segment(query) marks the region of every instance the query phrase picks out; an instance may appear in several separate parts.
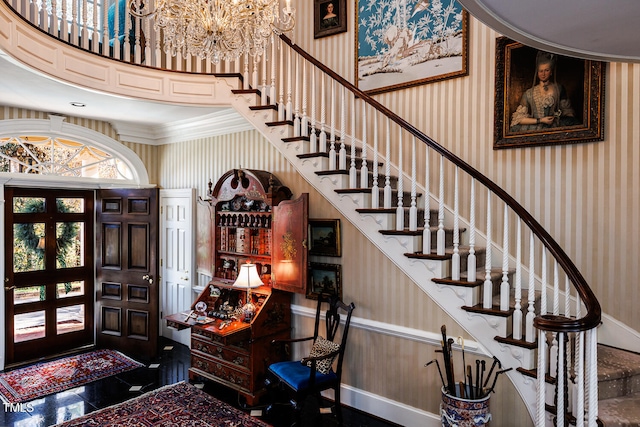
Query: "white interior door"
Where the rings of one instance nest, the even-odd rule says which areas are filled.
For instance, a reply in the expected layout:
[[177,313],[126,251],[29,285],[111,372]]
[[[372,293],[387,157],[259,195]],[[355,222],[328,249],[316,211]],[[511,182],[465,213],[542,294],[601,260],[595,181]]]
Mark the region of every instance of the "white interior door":
[[[195,267],[194,249],[195,189],[178,189],[174,190],[160,190],[160,206],[161,296],[161,317],[172,314],[189,310],[194,296],[192,289]],[[179,331],[168,328],[165,321],[161,319],[161,335],[186,345],[190,347],[190,329]]]

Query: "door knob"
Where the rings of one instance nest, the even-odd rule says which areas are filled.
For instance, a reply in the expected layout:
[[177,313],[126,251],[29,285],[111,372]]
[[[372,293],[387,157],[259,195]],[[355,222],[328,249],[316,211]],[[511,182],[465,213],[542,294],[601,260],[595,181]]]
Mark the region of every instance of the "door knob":
[[150,285],[151,284],[153,283],[153,279],[150,277],[151,276],[147,274],[142,277],[142,279],[148,281]]

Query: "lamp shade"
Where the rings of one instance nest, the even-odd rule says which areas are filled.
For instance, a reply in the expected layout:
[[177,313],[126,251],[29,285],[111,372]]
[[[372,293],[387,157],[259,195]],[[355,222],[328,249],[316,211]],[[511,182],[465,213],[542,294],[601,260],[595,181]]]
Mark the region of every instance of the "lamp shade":
[[247,289],[261,287],[263,283],[258,273],[256,265],[257,264],[247,263],[241,265],[239,273],[235,282],[233,285],[234,287]]

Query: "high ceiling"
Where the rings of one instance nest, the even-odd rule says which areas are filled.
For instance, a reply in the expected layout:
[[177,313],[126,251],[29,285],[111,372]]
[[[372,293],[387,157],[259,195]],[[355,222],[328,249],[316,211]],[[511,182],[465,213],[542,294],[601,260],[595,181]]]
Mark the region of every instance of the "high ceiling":
[[620,62],[640,62],[640,32],[638,28],[638,19],[640,15],[640,1],[636,0],[467,0],[459,0],[462,5],[476,18],[503,35],[531,46],[561,54],[589,59]]
[[[459,0],[472,15],[498,32],[528,45],[562,54],[592,59],[609,61],[640,62],[640,32],[637,27],[637,20],[640,15],[640,0],[628,0]],[[103,94],[55,81],[32,71],[0,52],[0,67],[2,74],[0,81],[0,104],[76,116],[106,120],[112,123],[119,133],[128,133],[130,138],[151,143],[162,143],[173,142],[178,136],[184,137],[184,130],[190,123],[207,122],[220,134],[223,123],[230,131],[249,126],[235,111],[223,108],[206,108],[153,103]],[[82,103],[85,107],[77,107],[72,103]],[[179,135],[175,135],[175,129],[182,129]]]

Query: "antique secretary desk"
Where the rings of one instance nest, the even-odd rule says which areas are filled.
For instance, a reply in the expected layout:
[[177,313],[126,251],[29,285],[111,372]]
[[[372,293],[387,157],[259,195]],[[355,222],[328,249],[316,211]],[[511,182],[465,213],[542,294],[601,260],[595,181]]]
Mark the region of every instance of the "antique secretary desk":
[[[264,391],[264,377],[269,364],[288,358],[281,348],[270,343],[275,339],[290,338],[292,293],[305,293],[307,277],[307,246],[308,194],[302,194],[297,200],[291,200],[292,192],[268,171],[234,169],[224,174],[213,187],[208,205],[211,219],[210,236],[210,251],[204,250],[212,268],[212,279],[196,299],[189,312],[171,314],[165,318],[169,326],[178,329],[191,328],[191,366],[189,370],[189,379],[215,381],[239,392],[250,406],[256,404]],[[255,288],[238,287],[238,276],[246,263],[254,266],[260,280]],[[249,301],[253,312],[246,310]]]

